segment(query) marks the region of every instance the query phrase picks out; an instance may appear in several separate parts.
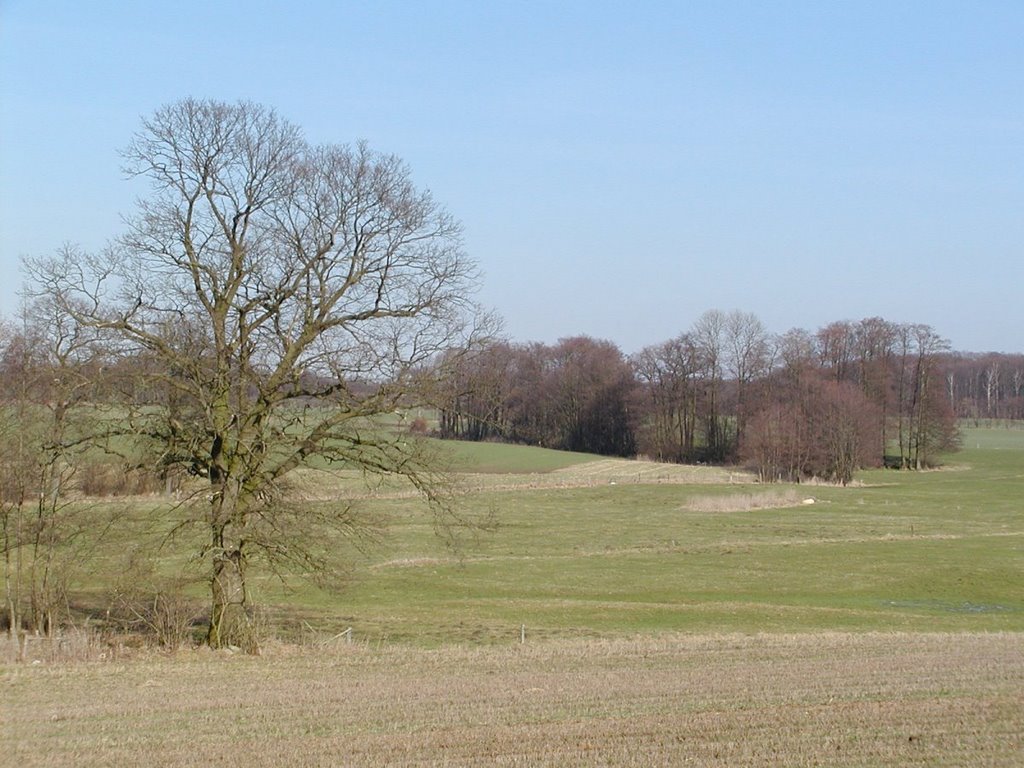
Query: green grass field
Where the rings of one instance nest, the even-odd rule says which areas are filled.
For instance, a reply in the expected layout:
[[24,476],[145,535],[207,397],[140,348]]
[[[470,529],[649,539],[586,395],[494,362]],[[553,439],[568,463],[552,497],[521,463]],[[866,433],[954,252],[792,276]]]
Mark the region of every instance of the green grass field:
[[[479,466],[499,467],[505,451],[510,458],[504,482],[473,494],[471,504],[494,512],[498,529],[475,536],[454,553],[437,540],[413,499],[384,497],[368,502],[391,521],[388,539],[356,562],[351,583],[338,594],[302,586],[288,595],[272,580],[264,580],[262,594],[269,604],[291,603],[290,612],[319,633],[331,634],[349,627],[364,640],[421,644],[518,642],[523,625],[529,637],[608,637],[643,632],[805,632],[826,630],[973,631],[1024,631],[1024,431],[974,430],[965,433],[965,448],[938,471],[919,473],[880,471],[863,473],[855,487],[803,486],[784,489],[700,476],[664,474],[650,481],[622,461],[614,481],[604,482],[589,471],[602,463],[590,457],[495,445],[459,445],[460,464],[471,467],[474,450],[480,453]],[[757,500],[775,495],[788,506],[761,508]]]
[[457,471],[478,474],[488,474],[545,473],[578,465],[602,458],[597,456],[519,445],[511,445],[496,443],[476,443],[457,441],[451,441],[444,444],[452,459],[452,466]]
[[[1024,631],[1024,430],[976,429],[964,432],[964,450],[950,457],[942,470],[917,473],[883,470],[860,473],[854,486],[761,486],[742,473],[708,467],[679,467],[496,444],[444,443],[452,467],[468,490],[464,501],[471,515],[491,515],[497,526],[468,534],[455,551],[438,539],[423,504],[406,488],[388,483],[368,494],[353,473],[306,470],[295,481],[310,506],[357,495],[360,509],[387,521],[387,536],[369,548],[335,545],[349,566],[342,588],[322,589],[303,579],[253,571],[254,596],[267,610],[271,632],[289,639],[332,636],[349,627],[361,641],[432,647],[452,643],[500,644],[518,642],[524,625],[529,638],[590,638],[661,632],[966,631]],[[169,525],[165,501],[154,496],[97,505],[101,516],[115,510],[133,523],[114,526],[77,569],[71,597],[74,602],[102,613],[104,596],[122,576],[130,552],[170,574],[183,564],[189,546],[156,546]],[[201,582],[190,589],[201,611],[206,598]]]

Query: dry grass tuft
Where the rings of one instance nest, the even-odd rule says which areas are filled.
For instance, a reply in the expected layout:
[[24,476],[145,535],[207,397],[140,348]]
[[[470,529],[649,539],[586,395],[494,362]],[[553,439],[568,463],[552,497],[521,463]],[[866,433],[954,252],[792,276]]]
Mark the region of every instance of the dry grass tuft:
[[[32,666],[120,660],[132,657],[138,649],[132,647],[134,638],[128,635],[114,636],[94,630],[72,629],[51,637],[22,633],[13,638],[6,632],[0,635],[0,670],[3,663],[26,664]],[[146,644],[140,639],[135,645],[141,648]]]
[[799,493],[795,488],[770,492],[722,495],[710,495],[694,497],[683,506],[683,510],[698,512],[719,512],[723,513],[796,507],[814,502],[806,493]]

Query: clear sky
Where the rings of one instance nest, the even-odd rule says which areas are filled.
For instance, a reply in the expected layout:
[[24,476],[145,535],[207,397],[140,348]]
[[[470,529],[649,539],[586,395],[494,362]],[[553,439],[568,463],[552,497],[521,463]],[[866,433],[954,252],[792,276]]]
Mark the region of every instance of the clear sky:
[[674,337],[708,309],[753,311],[774,332],[872,316],[929,324],[961,350],[1024,352],[1024,1],[734,1],[403,2],[178,0],[171,2],[0,0],[0,315],[16,310],[20,256],[50,253],[66,242],[97,250],[116,234],[144,188],[122,177],[119,155],[145,114],[186,96],[262,102],[297,124],[314,143],[362,140],[407,160],[415,178],[464,223],[467,249],[485,272],[480,300],[503,316],[511,339],[549,341],[579,333],[612,340],[628,352]]

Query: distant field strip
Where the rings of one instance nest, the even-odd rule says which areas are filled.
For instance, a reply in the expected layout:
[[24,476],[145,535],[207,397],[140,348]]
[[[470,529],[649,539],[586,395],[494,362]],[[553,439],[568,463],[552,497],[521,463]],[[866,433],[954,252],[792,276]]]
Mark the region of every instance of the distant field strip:
[[[680,465],[628,459],[602,459],[548,471],[490,474],[470,472],[453,472],[451,476],[458,487],[465,490],[506,491],[513,490],[582,488],[606,485],[652,484],[705,485],[751,484],[756,482],[756,476],[743,470],[704,466]],[[307,500],[329,500],[341,497],[353,499],[393,499],[414,498],[420,493],[402,480],[369,478],[350,470],[333,471],[301,469],[291,473],[288,480],[291,493]]]
[[584,488],[606,485],[664,484],[691,485],[715,485],[748,484],[756,482],[756,476],[743,470],[704,466],[680,465],[628,459],[603,459],[541,473],[498,475],[465,475],[462,479],[467,486],[475,489],[492,491],[511,490]]
[[456,566],[477,563],[563,561],[569,562],[582,558],[611,558],[654,553],[673,553],[686,555],[737,551],[778,547],[808,547],[822,545],[838,545],[883,543],[973,540],[989,538],[1024,537],[1024,530],[975,534],[882,534],[875,536],[830,537],[813,539],[781,538],[766,540],[739,539],[718,541],[708,544],[690,545],[683,542],[665,542],[588,550],[577,549],[570,553],[538,554],[501,554],[493,555],[405,558],[389,560],[368,566],[368,570],[375,571],[396,568],[431,568],[439,566]]
[[745,483],[754,482],[756,478],[753,474],[737,469],[724,469],[719,467],[684,465],[625,459],[605,459],[556,470],[552,475],[570,478],[574,481],[591,484],[618,482],[625,483],[659,483],[714,484]]

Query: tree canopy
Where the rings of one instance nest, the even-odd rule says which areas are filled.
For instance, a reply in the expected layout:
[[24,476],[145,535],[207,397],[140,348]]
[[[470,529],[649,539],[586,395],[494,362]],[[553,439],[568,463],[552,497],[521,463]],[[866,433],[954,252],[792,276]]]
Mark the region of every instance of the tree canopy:
[[[311,514],[288,503],[281,486],[287,474],[315,456],[373,473],[397,473],[409,479],[440,515],[450,512],[431,463],[415,442],[382,429],[372,418],[415,402],[429,382],[424,366],[443,352],[466,349],[481,330],[475,303],[476,268],[463,249],[460,224],[426,192],[416,187],[404,162],[362,144],[310,145],[298,128],[261,105],[188,99],[162,108],[146,120],[124,153],[127,172],[149,181],[151,191],[128,221],[128,230],[100,255],[71,250],[29,263],[34,294],[57,304],[77,325],[99,331],[127,377],[123,431],[144,440],[154,460],[167,472],[183,470],[209,481],[197,518],[209,532],[201,556],[208,562],[212,595],[210,644],[246,643],[250,607],[246,571],[254,553],[305,569],[317,566],[315,554],[293,534]],[[351,524],[344,509],[319,523]]]

